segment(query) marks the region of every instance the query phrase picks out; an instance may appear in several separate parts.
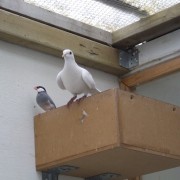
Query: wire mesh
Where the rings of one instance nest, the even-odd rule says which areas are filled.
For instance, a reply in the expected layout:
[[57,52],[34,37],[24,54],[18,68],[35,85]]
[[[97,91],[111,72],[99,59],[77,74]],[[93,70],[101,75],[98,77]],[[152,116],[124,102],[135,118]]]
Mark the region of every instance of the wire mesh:
[[115,31],[132,23],[138,21],[141,17],[149,14],[153,14],[173,5],[179,3],[180,0],[110,0],[55,0],[24,0],[25,2],[33,4],[37,6],[48,10],[62,15],[82,22],[91,25],[105,30],[111,32]]
[[149,15],[151,15],[161,11],[176,4],[180,3],[180,0],[123,0],[124,2],[133,6],[141,10],[148,12]]

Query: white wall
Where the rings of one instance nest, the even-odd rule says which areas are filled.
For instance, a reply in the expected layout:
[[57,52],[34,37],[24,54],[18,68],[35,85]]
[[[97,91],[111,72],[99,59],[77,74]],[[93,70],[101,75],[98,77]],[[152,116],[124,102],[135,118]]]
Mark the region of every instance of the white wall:
[[136,92],[139,94],[150,97],[167,102],[173,104],[180,106],[180,71],[163,77],[152,81],[145,84],[141,85],[136,88]]
[[[36,93],[33,87],[36,85],[42,85],[46,87],[49,94],[57,105],[58,106],[65,105],[72,95],[66,91],[60,90],[57,85],[55,79],[57,74],[63,66],[63,61],[58,58],[42,53],[28,49],[15,45],[0,41],[0,180],[16,179],[17,180],[41,180],[41,174],[36,172],[35,165],[34,138],[33,116],[43,111],[37,106],[35,101]],[[102,90],[108,89],[114,87],[118,87],[118,79],[114,76],[88,68],[91,72],[96,82],[98,88]]]
[[151,173],[153,174],[146,175],[142,177],[142,180],[180,180],[180,167],[176,167],[178,168],[174,168],[167,170],[156,173]]
[[[135,92],[142,95],[160,100],[173,104],[180,106],[180,72],[177,72],[172,74],[158,79],[139,86],[137,87]],[[147,175],[143,176],[142,180],[180,180],[180,167],[176,167],[178,168],[175,168]]]
[[160,60],[164,60],[175,57],[175,56],[180,55],[180,41],[178,37],[180,37],[180,30],[175,30],[177,31],[172,32],[153,40],[146,43],[140,46],[138,46],[139,54],[139,65],[144,65],[150,63],[148,62],[152,63],[152,61],[159,63]]

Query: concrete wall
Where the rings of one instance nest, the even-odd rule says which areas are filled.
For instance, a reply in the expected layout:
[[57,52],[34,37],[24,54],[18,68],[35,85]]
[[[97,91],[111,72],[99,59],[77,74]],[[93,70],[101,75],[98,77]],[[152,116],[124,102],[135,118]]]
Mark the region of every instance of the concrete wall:
[[[0,41],[0,180],[16,179],[17,180],[41,180],[41,175],[35,171],[34,133],[33,122],[33,116],[43,111],[37,106],[35,101],[36,93],[33,87],[36,85],[42,85],[46,87],[49,94],[57,105],[58,106],[65,105],[72,95],[68,92],[59,89],[56,83],[56,76],[57,74],[63,66],[63,61],[58,58],[42,53],[28,49],[15,45]],[[117,77],[101,72],[95,70],[89,69],[93,76],[99,89],[103,90],[118,86],[118,81]],[[65,178],[69,180],[69,177]]]

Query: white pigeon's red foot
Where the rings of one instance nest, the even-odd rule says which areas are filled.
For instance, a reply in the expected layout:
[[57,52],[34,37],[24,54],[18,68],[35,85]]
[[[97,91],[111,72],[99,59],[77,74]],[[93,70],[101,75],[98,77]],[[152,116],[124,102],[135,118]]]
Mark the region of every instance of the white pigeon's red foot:
[[68,107],[72,104],[77,97],[77,95],[74,96],[68,101],[67,106]]
[[86,95],[85,95],[80,98],[76,100],[78,104],[88,96]]

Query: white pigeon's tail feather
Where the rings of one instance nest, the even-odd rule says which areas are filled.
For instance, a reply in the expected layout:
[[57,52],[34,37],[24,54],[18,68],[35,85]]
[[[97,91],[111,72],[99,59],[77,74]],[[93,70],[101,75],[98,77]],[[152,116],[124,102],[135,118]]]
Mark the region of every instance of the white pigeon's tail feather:
[[95,94],[101,92],[101,91],[96,88],[97,89],[91,89],[90,92],[91,94]]

